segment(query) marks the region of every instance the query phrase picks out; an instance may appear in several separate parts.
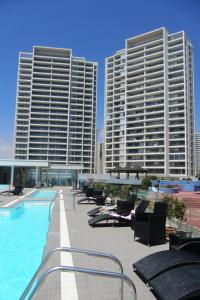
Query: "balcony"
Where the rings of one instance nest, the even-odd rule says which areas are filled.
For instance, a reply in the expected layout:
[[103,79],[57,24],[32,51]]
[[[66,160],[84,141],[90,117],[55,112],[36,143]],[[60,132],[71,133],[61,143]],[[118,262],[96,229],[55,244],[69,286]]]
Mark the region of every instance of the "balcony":
[[146,148],[149,147],[154,148],[155,147],[164,146],[164,141],[151,141],[149,142],[145,142],[145,146]]

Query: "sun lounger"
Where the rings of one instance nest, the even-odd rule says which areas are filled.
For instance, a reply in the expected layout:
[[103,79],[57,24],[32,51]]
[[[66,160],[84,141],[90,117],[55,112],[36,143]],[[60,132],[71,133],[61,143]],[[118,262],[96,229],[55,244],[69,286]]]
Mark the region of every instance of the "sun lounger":
[[3,194],[8,194],[19,195],[23,194],[23,187],[21,186],[17,186],[12,190],[7,190],[0,193]]
[[[94,217],[88,221],[88,224],[93,227],[108,226],[130,226],[131,218],[131,214],[130,214],[126,216],[120,215],[116,213],[111,213],[109,214],[104,214],[98,215]],[[105,221],[107,222],[104,222]]]
[[133,265],[134,270],[139,277],[150,287],[152,292],[155,294],[157,299],[168,300],[168,299],[172,300],[195,299],[195,300],[200,299],[200,241],[192,241],[183,245],[177,250],[170,250],[160,251],[153,254],[149,255],[135,263]]
[[160,251],[147,256],[133,264],[133,268],[134,270],[143,281],[149,283],[149,281],[166,271],[177,266],[186,264],[191,263],[199,263],[200,261],[200,256],[181,250],[163,250],[165,251]]
[[117,208],[114,215],[114,213],[105,214],[101,214],[93,217],[94,218],[89,219],[88,224],[93,227],[96,226],[100,225],[100,226],[104,225],[105,226],[116,225],[121,226],[119,225],[125,226],[123,225],[130,226],[131,219],[131,215],[129,218],[122,218],[131,214],[131,212],[134,208],[135,202],[135,200],[133,200],[129,199],[129,201],[119,200],[117,202]]
[[104,205],[106,200],[106,196],[101,195],[103,194],[103,190],[99,191],[100,190],[95,190],[92,188],[88,188],[86,191],[85,196],[87,196],[77,201],[78,204],[89,204],[93,203],[99,205]]
[[200,299],[200,264],[186,264],[188,265],[179,266],[173,269],[167,271],[151,280],[149,284],[151,287],[153,293],[157,299],[168,300],[184,300],[188,299],[192,300],[196,300]]
[[[88,211],[87,214],[92,217],[93,217],[99,214],[105,213],[105,214],[110,211],[115,211],[119,209],[117,206],[118,205],[108,205],[101,207],[97,207],[93,209]],[[125,202],[124,199],[122,203],[126,202],[130,202],[131,203],[131,207],[134,207],[136,199],[137,198],[136,195],[132,194],[131,194]],[[120,203],[119,201],[118,203]]]
[[[122,208],[118,205],[111,206],[97,207],[87,212],[87,214],[93,218],[89,220],[89,225],[93,226],[103,221],[109,221],[114,220],[115,222],[118,221],[123,221],[123,218],[120,219],[120,215],[122,216],[123,214],[128,215],[131,217],[130,223],[128,220],[127,223],[128,225],[132,225],[134,216],[135,215],[135,211],[132,210],[133,207],[134,209],[134,203],[133,205],[132,203],[127,212],[127,206],[126,209],[122,211]],[[136,209],[137,210],[141,212],[146,209],[149,203],[149,201],[146,201],[142,200],[139,204]],[[110,211],[115,211],[118,216],[118,218],[116,214],[115,216],[108,213],[106,213]],[[129,201],[131,202],[131,198],[127,198],[129,199],[126,201],[122,201],[122,203]],[[135,201],[135,198],[133,194],[133,201]],[[131,207],[132,213],[130,214],[130,213],[130,209]],[[98,218],[96,217],[99,216]]]
[[83,188],[77,191],[78,192],[73,193],[73,196],[80,196],[86,193],[88,188],[88,186],[84,185],[86,186],[81,187]]
[[77,203],[80,204],[92,204],[101,205],[105,205],[106,201],[106,197],[104,196],[100,196],[96,197],[89,197],[82,199],[81,199],[80,203],[78,200]]
[[117,205],[109,205],[111,206],[96,207],[94,209],[90,210],[87,212],[88,216],[92,217],[99,214],[105,213],[110,211],[115,210],[117,209]]

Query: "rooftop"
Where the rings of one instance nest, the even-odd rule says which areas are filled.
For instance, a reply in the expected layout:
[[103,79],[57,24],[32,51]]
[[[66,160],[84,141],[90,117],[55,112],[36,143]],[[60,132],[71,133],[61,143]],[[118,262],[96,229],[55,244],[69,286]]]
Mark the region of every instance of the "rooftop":
[[[120,260],[123,266],[124,272],[134,283],[136,287],[138,299],[147,300],[151,300],[156,299],[145,285],[133,271],[132,264],[147,255],[161,250],[168,249],[168,244],[149,247],[133,239],[133,231],[128,227],[99,227],[93,228],[88,225],[88,220],[87,211],[96,206],[93,205],[74,205],[73,198],[73,191],[68,187],[58,188],[59,192],[54,208],[52,216],[52,221],[50,225],[45,253],[54,248],[62,246],[90,250],[112,254]],[[61,275],[59,274],[54,274],[50,276],[38,293],[36,299],[85,299],[114,299],[119,299],[119,280],[79,274],[66,273]],[[46,268],[54,267],[56,265],[70,265],[87,268],[118,272],[117,266],[108,260],[91,257],[81,254],[63,254],[61,255],[57,253],[49,262]],[[15,204],[24,199],[21,197],[0,195],[0,206],[7,206]],[[124,284],[124,299],[130,299],[130,290],[128,286]],[[26,189],[25,193],[31,192],[31,189]],[[77,201],[81,197],[76,197]]]
[[[128,227],[95,227],[93,228],[88,225],[88,220],[87,211],[96,206],[94,205],[81,205],[76,203],[81,197],[73,198],[73,192],[70,187],[61,187],[57,189],[59,193],[53,209],[52,219],[48,234],[47,243],[44,254],[57,247],[70,247],[106,253],[114,255],[121,261],[125,274],[134,282],[137,292],[137,299],[148,300],[156,299],[146,286],[133,271],[132,264],[142,258],[152,253],[162,250],[168,249],[168,244],[150,247],[133,239],[133,231]],[[115,279],[106,279],[94,276],[92,277],[84,274],[62,273],[61,277],[58,273],[50,276],[38,293],[36,299],[92,299],[119,299],[119,282]],[[114,263],[107,260],[76,253],[76,254],[57,253],[50,260],[44,269],[49,269],[55,266],[65,265],[66,266],[73,266],[114,272],[118,272],[118,268]],[[10,207],[15,206],[18,202],[23,200],[23,196],[3,195],[0,195],[0,207]],[[124,284],[124,299],[130,299],[130,290],[128,286]],[[24,189],[25,196],[34,189]],[[200,194],[195,194],[198,198]],[[194,194],[189,192],[190,196]],[[199,210],[196,207],[195,212]],[[183,195],[188,196],[188,193]]]

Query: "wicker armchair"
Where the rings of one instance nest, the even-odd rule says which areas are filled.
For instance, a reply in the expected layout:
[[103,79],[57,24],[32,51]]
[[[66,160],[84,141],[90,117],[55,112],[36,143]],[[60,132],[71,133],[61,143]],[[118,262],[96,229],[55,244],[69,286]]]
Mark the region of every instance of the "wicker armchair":
[[166,234],[165,230],[166,218],[167,207],[166,203],[160,202],[156,202],[154,206],[154,210],[153,213],[140,212],[136,213],[135,218],[134,227],[134,239],[137,237],[141,239],[141,241],[146,242],[149,246],[154,244],[158,244],[165,243],[166,241]]
[[135,225],[136,215],[139,213],[144,213],[147,208],[149,204],[149,201],[145,200],[141,200],[137,207],[135,208],[135,212],[136,213],[132,214],[131,219],[131,229],[134,230],[135,230]]

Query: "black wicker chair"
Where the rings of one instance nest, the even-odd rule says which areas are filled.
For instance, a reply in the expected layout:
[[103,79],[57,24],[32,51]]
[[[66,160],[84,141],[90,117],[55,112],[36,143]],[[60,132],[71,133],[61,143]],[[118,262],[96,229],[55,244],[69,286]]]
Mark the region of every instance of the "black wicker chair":
[[134,230],[135,228],[135,224],[136,214],[139,213],[144,213],[147,208],[149,204],[149,201],[145,200],[141,200],[138,205],[135,209],[135,213],[133,215],[132,213],[131,222],[131,229]]
[[166,219],[167,206],[166,203],[160,202],[155,202],[154,207],[154,209],[153,213],[145,213],[137,212],[135,216],[134,229],[134,240],[137,236],[142,241],[147,243],[148,245],[149,246],[154,244],[158,244],[165,243],[166,241],[166,233],[165,229]]

